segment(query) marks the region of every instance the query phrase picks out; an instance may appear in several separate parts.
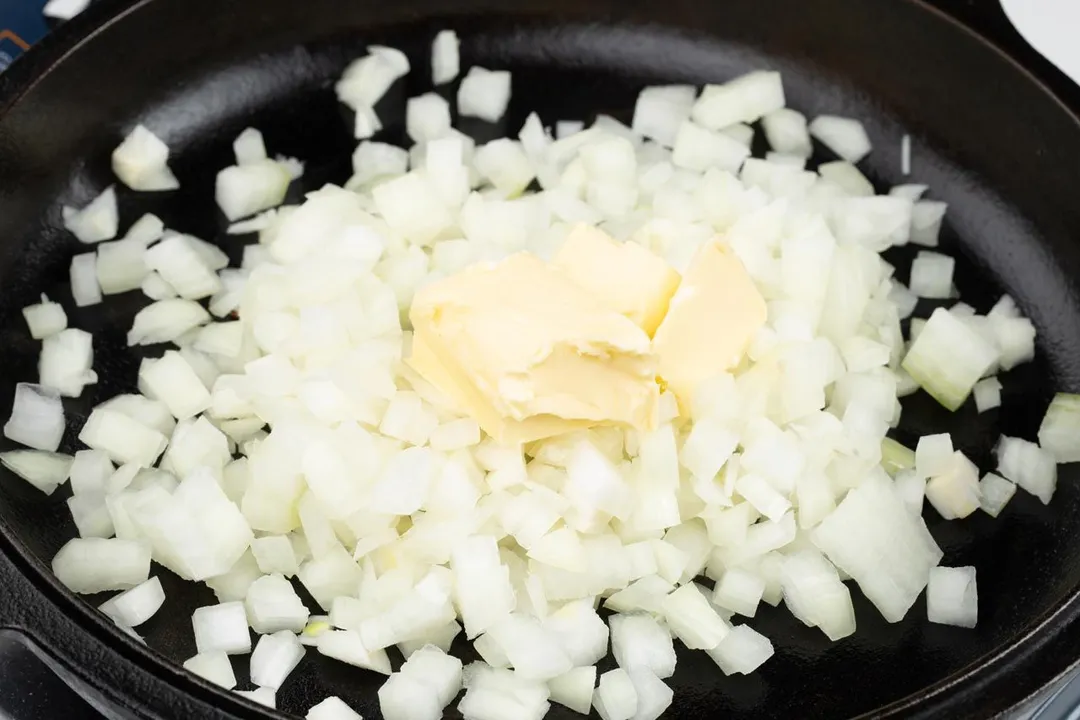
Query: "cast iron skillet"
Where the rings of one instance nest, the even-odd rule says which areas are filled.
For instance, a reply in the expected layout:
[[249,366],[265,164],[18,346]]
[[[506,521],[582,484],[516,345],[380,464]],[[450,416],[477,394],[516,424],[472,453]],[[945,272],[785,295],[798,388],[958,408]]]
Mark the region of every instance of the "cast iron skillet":
[[[1080,130],[1077,94],[1063,100],[986,42],[915,0],[737,0],[642,2],[611,0],[120,0],[92,10],[20,61],[0,82],[0,408],[10,407],[14,382],[34,379],[38,344],[28,338],[19,310],[45,291],[65,304],[73,326],[94,331],[99,383],[67,406],[70,427],[63,450],[75,451],[77,431],[92,405],[133,387],[140,354],[126,349],[123,336],[143,298],[135,292],[90,309],[74,309],[65,286],[69,259],[81,246],[60,228],[60,204],[82,204],[111,182],[108,154],[130,127],[141,120],[169,143],[182,190],[162,195],[120,191],[123,225],[152,210],[171,227],[207,238],[222,238],[225,222],[212,203],[212,178],[230,159],[230,142],[248,124],[262,128],[271,150],[308,160],[308,171],[294,193],[346,179],[352,141],[348,115],[333,97],[332,80],[371,40],[403,48],[424,69],[428,44],[438,28],[453,27],[463,36],[463,61],[514,70],[514,99],[503,127],[472,126],[480,139],[518,129],[528,110],[538,110],[546,123],[608,111],[628,121],[636,92],[646,83],[721,81],[755,67],[782,69],[790,105],[808,113],[847,113],[865,121],[876,147],[863,168],[882,186],[898,182],[900,137],[914,136],[914,176],[951,204],[943,246],[959,257],[958,284],[965,300],[984,310],[1006,289],[1039,327],[1039,358],[1008,375],[1002,411],[977,415],[969,404],[952,416],[919,394],[906,400],[900,438],[945,429],[985,468],[999,432],[1031,438],[1054,390],[1080,391]],[[890,626],[855,592],[858,634],[834,645],[783,611],[766,608],[750,623],[773,639],[779,653],[752,677],[724,678],[704,653],[681,654],[669,717],[988,717],[1010,708],[1068,669],[1080,644],[1080,498],[1073,469],[1063,467],[1058,492],[1049,508],[1021,492],[997,522],[981,514],[960,522],[944,522],[928,509],[928,522],[950,565],[975,565],[979,571],[980,623],[974,631],[927,624],[922,600],[903,622]],[[142,628],[152,651],[121,635],[103,616],[59,587],[47,570],[52,554],[75,533],[60,492],[48,499],[6,474],[0,478],[0,625],[26,633],[48,662],[100,706],[130,717],[264,717],[267,712],[184,673],[175,662],[195,654],[189,614],[214,596],[159,570],[169,598],[163,610]],[[277,697],[281,710],[300,714],[330,693],[342,696],[368,718],[377,717],[378,676],[310,654]],[[380,108],[389,141],[402,141],[402,99],[429,89],[422,69],[396,88]],[[909,258],[895,257],[903,279]],[[573,717],[555,705],[550,717]]]

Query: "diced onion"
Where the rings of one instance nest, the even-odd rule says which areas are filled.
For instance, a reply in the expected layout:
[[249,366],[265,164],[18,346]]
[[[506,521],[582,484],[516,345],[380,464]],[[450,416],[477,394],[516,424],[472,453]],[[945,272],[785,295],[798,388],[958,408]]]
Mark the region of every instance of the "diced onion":
[[54,388],[26,383],[16,384],[12,415],[3,428],[4,436],[14,441],[35,449],[55,452],[59,447],[65,428],[64,414],[59,392]]
[[972,567],[961,567],[955,568],[937,567],[931,569],[927,593],[928,618],[931,622],[969,628],[976,627],[978,615],[978,598],[976,582],[976,569]]
[[139,124],[130,132],[112,154],[112,168],[117,177],[129,187],[138,191],[165,191],[179,188],[179,183],[168,166],[169,149],[166,144],[144,126]]

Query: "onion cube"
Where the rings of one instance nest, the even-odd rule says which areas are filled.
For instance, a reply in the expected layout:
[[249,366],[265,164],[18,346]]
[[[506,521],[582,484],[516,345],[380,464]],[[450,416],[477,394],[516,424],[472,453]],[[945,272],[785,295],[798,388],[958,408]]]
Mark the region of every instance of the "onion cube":
[[919,297],[937,299],[948,299],[952,292],[955,260],[948,256],[933,252],[920,251],[912,263],[911,276],[909,286],[910,290]]
[[576,667],[564,674],[549,681],[550,699],[580,714],[588,715],[591,711],[597,676],[597,670],[595,666]]
[[995,450],[998,460],[998,469],[1002,476],[1012,481],[1025,490],[1039,498],[1044,504],[1048,504],[1054,493],[1057,481],[1057,470],[1054,457],[1034,443],[1022,439],[1002,436]]
[[981,497],[978,469],[962,452],[956,451],[951,457],[947,469],[931,478],[925,489],[926,498],[945,520],[967,517],[980,507]]
[[251,551],[261,571],[267,574],[279,573],[287,577],[292,577],[298,572],[299,566],[292,544],[287,537],[280,535],[257,538],[251,542]]
[[260,636],[250,660],[250,674],[252,683],[262,688],[268,688],[277,692],[287,677],[296,667],[304,657],[306,651],[292,632],[283,630],[273,634]]
[[52,560],[53,573],[62,584],[73,592],[86,594],[112,590],[127,590],[147,580],[149,576],[150,558],[150,548],[144,543],[119,539],[77,538],[68,541]]
[[835,567],[816,550],[805,550],[785,557],[781,569],[781,585],[785,603],[794,616],[808,626],[820,628],[831,640],[836,641],[855,632],[855,617],[848,588],[841,582]]
[[342,77],[334,87],[339,100],[354,109],[361,106],[372,107],[382,98],[396,80],[404,76],[409,72],[410,66],[407,56],[396,49],[371,45],[368,55],[351,63],[345,70]]
[[[215,188],[215,198],[218,205],[228,220],[233,221],[249,216],[279,205],[283,202],[290,183],[293,179],[288,167],[284,163],[271,159],[266,159],[262,161],[226,167],[217,174]],[[184,292],[178,286],[177,290],[184,296]],[[161,267],[152,268],[161,272]],[[168,276],[161,273],[168,280]]]
[[786,108],[782,108],[763,115],[761,122],[767,140],[773,151],[788,155],[807,158],[811,155],[813,150],[805,116],[797,111]]
[[67,327],[67,315],[59,303],[49,301],[47,297],[43,295],[40,303],[24,307],[22,312],[31,335],[35,339],[42,339],[60,332]]
[[252,691],[247,691],[233,690],[237,695],[244,697],[256,703],[273,709],[276,708],[276,693],[271,688],[259,687]]
[[671,704],[673,699],[673,692],[659,677],[646,667],[632,667],[628,671],[637,696],[637,707],[633,720],[657,720]]
[[737,674],[748,674],[755,671],[775,653],[772,644],[766,637],[746,625],[736,625],[719,645],[708,653],[726,675]]
[[852,163],[857,163],[871,151],[871,144],[864,127],[859,121],[849,118],[826,115],[822,115],[814,119],[808,126],[810,134],[843,159]]
[[1080,445],[1077,441],[1080,424],[1080,395],[1064,393],[1057,393],[1049,405],[1038,432],[1038,438],[1040,447],[1054,456],[1056,463],[1080,462]]
[[443,709],[435,692],[422,678],[412,674],[393,673],[378,691],[379,705],[384,720],[439,720],[443,715]]
[[434,688],[440,705],[440,710],[451,702],[462,687],[462,662],[436,646],[429,645],[421,648],[411,654],[401,668],[401,673],[420,678],[428,685]]
[[318,638],[317,648],[320,653],[345,663],[387,675],[391,675],[391,665],[385,650],[378,650],[368,651],[364,646],[359,633],[349,630],[340,630],[325,633]]
[[83,307],[97,304],[102,301],[102,293],[97,278],[96,269],[97,257],[95,252],[75,255],[72,259],[70,267],[70,281],[72,296],[77,307]]
[[110,186],[82,209],[77,211],[65,206],[63,210],[63,219],[65,227],[75,235],[82,243],[91,244],[114,238],[118,233],[119,217],[116,196],[114,187]]
[[791,503],[771,486],[765,479],[759,476],[747,474],[740,477],[736,482],[736,491],[755,509],[770,520],[774,522],[780,520],[791,507]]
[[495,71],[475,66],[470,69],[460,84],[457,97],[459,115],[466,117],[476,117],[492,123],[497,122],[505,114],[511,95],[511,74],[507,71]]
[[737,172],[750,153],[749,148],[726,135],[700,126],[687,119],[680,126],[675,137],[672,159],[673,164],[677,167],[699,172],[703,172],[711,168],[729,172]]
[[432,82],[436,85],[446,84],[456,78],[460,70],[459,47],[460,43],[457,34],[452,30],[442,30],[436,36],[433,42],[431,51],[432,75]]
[[721,85],[707,85],[693,107],[693,120],[710,130],[719,130],[735,124],[755,122],[763,116],[783,108],[785,100],[780,72],[766,71],[754,71]]
[[223,652],[215,652],[207,654],[199,654],[187,660],[183,663],[184,668],[205,679],[226,689],[233,689],[237,683],[228,655]]
[[135,627],[145,622],[157,612],[165,601],[165,595],[158,577],[153,577],[128,590],[121,593],[102,604],[99,609],[119,624],[128,627]]
[[222,282],[208,262],[205,251],[201,249],[199,239],[179,234],[171,234],[148,249],[145,254],[145,263],[149,269],[155,271],[185,300],[197,300],[211,296],[222,290]]
[[655,141],[666,147],[673,147],[678,130],[682,122],[688,119],[696,97],[696,87],[689,85],[669,85],[665,86],[646,87],[637,97],[632,122],[632,129],[637,133]]
[[346,703],[336,696],[331,696],[311,708],[305,716],[305,720],[363,720],[362,716],[350,708]]
[[689,583],[679,588],[666,597],[662,603],[661,608],[668,625],[674,635],[680,639],[689,649],[710,649],[716,647],[731,629],[728,623],[720,616],[695,584]]
[[74,460],[70,455],[36,450],[15,450],[0,454],[0,464],[47,495],[51,495],[67,478]]
[[671,677],[675,670],[676,658],[671,633],[650,615],[612,615],[610,619],[612,651],[619,666],[628,671],[638,667],[646,668],[659,678]]
[[430,92],[417,97],[410,98],[406,105],[406,130],[409,137],[416,143],[425,143],[444,136],[451,129],[451,121],[450,110],[448,102],[436,93]]
[[192,619],[197,649],[200,655],[219,651],[229,654],[245,654],[251,652],[251,642],[246,615],[243,603],[236,601],[198,608],[193,612]]
[[954,451],[950,435],[945,433],[920,437],[915,451],[915,470],[921,477],[930,477],[938,475],[948,470],[953,460]]
[[903,369],[941,404],[952,411],[961,406],[977,382],[998,360],[998,351],[960,319],[945,309],[939,307],[933,313],[912,345],[902,363]]
[[518,613],[511,613],[490,628],[488,633],[495,644],[502,648],[516,673],[527,679],[548,680],[569,671],[574,665],[560,641],[560,635],[547,629],[534,618]]
[[248,589],[244,603],[252,630],[261,634],[268,634],[286,630],[297,633],[303,630],[310,614],[288,580],[278,573],[261,577],[253,582]]
[[177,298],[163,298],[145,307],[136,314],[132,327],[127,336],[128,346],[154,344],[175,341],[193,329],[208,322],[211,317],[204,308],[194,301]]
[[982,510],[993,517],[997,517],[1016,492],[1016,485],[1010,481],[993,473],[988,473],[979,481],[980,501],[980,506]]
[[998,407],[1001,405],[1001,397],[1002,383],[995,377],[990,377],[979,381],[973,388],[973,394],[977,410],[979,414]]
[[912,514],[897,494],[885,472],[881,470],[867,478],[857,487],[849,491],[837,508],[811,532],[811,539],[834,565],[856,581],[864,593],[889,622],[899,622],[925,587],[930,568],[937,565],[943,554],[928,531],[922,518]]
[[968,566],[955,568],[939,567],[931,568],[927,590],[927,609],[930,622],[968,628],[976,627],[978,615],[978,597],[976,581],[976,568]]
[[14,441],[35,449],[54,452],[58,449],[63,435],[65,426],[63,410],[59,392],[54,388],[26,383],[17,383],[15,390],[12,414],[3,430],[4,436]]
[[82,450],[75,453],[74,460],[70,469],[70,477],[72,490],[75,495],[84,495],[100,497],[105,494],[106,482],[113,473],[115,469],[107,454],[98,450]]
[[603,720],[630,720],[637,714],[638,700],[636,690],[628,672],[621,667],[607,672],[600,676],[598,686],[594,694],[594,706],[597,712]]
[[55,389],[62,395],[69,397],[80,397],[86,384],[96,384],[98,377],[92,369],[93,359],[92,334],[71,327],[44,339],[39,360],[39,375],[41,385]]
[[106,505],[105,498],[99,495],[84,495],[78,496],[74,495],[66,500],[80,537],[85,538],[89,537],[110,538],[115,535],[115,527],[113,521]]
[[129,187],[138,191],[159,191],[179,189],[179,183],[167,164],[170,150],[165,143],[144,126],[140,124],[135,127],[112,153],[112,168],[117,177]]
[[753,617],[765,590],[765,582],[760,576],[741,568],[732,568],[726,570],[714,587],[712,598],[713,604],[730,611],[748,617]]
[[180,420],[193,417],[209,407],[211,399],[209,392],[188,361],[178,351],[167,351],[160,359],[147,358],[143,360],[139,370],[140,385],[146,395],[165,404],[174,417]]

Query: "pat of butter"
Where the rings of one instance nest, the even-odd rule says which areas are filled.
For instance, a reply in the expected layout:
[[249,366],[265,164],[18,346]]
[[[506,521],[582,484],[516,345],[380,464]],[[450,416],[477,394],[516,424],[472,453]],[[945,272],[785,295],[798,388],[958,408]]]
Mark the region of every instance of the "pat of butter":
[[653,348],[658,358],[658,374],[679,400],[682,407],[687,407],[694,389],[703,381],[738,365],[758,330],[765,324],[767,317],[766,304],[741,262],[726,245],[714,240],[701,247],[694,257],[670,303],[667,313],[654,336]]
[[680,275],[664,261],[636,242],[618,243],[602,231],[588,225],[579,225],[570,232],[553,263],[572,280],[590,292],[606,306],[628,318],[652,336],[668,310],[669,302],[680,283]]
[[479,422],[484,431],[503,444],[523,443],[598,424],[615,424],[647,429],[657,425],[659,389],[655,381],[656,365],[648,336],[628,319],[611,310],[556,269],[529,254],[518,254],[496,264],[477,265],[421,289],[413,300],[410,316],[414,331],[410,365]]

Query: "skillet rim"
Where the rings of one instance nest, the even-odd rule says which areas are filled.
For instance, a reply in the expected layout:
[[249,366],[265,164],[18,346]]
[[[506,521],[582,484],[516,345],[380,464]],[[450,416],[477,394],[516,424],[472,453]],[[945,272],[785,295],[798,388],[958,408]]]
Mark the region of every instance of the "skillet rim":
[[[1080,638],[1080,585],[1041,615],[1031,620],[1023,633],[925,689],[857,717],[926,717],[952,712],[963,715],[967,702],[1004,676],[1025,684],[1018,707],[1080,666],[1080,657],[1054,651],[1069,629]],[[179,665],[128,638],[92,608],[60,585],[47,566],[30,550],[6,521],[0,519],[0,551],[12,562],[29,585],[75,623],[80,630],[122,656],[141,665],[138,670],[168,684],[178,692],[193,693],[200,701],[212,701],[218,710],[234,714],[241,709],[286,717],[281,711],[271,711],[182,670]],[[156,0],[103,0],[54,30],[0,74],[0,118],[4,115],[56,68],[80,50],[89,41]],[[961,18],[931,4],[929,0],[891,0],[909,5],[958,31],[1003,61],[1061,109],[1080,130],[1080,87],[1026,44],[1009,24],[1017,46],[1006,49],[1001,42],[1013,38],[989,37]],[[98,691],[115,698],[128,696],[114,688],[102,687],[98,677],[73,664],[53,648],[47,648],[66,669]],[[33,642],[42,643],[41,630],[23,628]],[[995,3],[992,11],[1003,12]],[[1022,682],[1017,676],[1026,669]]]

